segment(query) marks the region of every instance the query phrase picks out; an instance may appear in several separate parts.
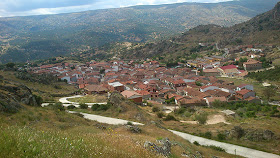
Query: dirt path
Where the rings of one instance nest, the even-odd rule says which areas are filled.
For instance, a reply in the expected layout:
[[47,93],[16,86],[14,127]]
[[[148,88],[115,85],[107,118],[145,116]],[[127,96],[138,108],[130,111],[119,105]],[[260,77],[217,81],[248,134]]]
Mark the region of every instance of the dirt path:
[[225,116],[223,115],[213,115],[209,116],[207,121],[206,124],[209,124],[207,125],[222,123],[229,124],[231,123],[226,122]]

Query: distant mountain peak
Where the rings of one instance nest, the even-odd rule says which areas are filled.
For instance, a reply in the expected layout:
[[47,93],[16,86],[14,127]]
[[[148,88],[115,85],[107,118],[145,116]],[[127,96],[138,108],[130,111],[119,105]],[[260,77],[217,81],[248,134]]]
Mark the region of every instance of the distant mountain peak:
[[278,2],[273,10],[274,10],[274,18],[280,18],[280,2]]

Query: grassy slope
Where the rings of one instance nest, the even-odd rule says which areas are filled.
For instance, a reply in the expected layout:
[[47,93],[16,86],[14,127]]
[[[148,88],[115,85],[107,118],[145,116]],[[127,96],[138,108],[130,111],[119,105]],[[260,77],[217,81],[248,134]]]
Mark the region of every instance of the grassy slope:
[[[35,82],[31,82],[19,79],[15,77],[14,72],[10,71],[0,71],[0,75],[4,76],[5,79],[14,81],[19,82],[25,85],[31,89],[33,93],[42,97],[46,101],[58,100],[54,97],[57,95],[68,96],[72,94],[74,92],[78,90],[78,89],[71,85],[67,84],[63,82],[56,82],[50,85],[47,85]],[[58,87],[62,87],[60,89],[56,89],[55,86],[56,84]]]
[[86,95],[88,96],[77,98],[73,98],[67,99],[72,102],[85,103],[102,103],[107,101],[107,95]]
[[78,116],[61,111],[55,110],[48,108],[42,108],[26,107],[25,109],[16,114],[11,115],[0,113],[0,139],[2,143],[0,145],[0,157],[140,157],[162,157],[143,148],[144,142],[148,140],[154,142],[158,139],[167,137],[173,142],[180,144],[172,147],[172,156],[179,157],[184,152],[190,152],[195,153],[197,150],[209,157],[213,155],[224,157],[233,157],[223,152],[219,152],[205,147],[195,146],[165,130],[157,128],[155,125],[148,125],[141,127],[143,131],[141,134],[134,134],[128,131],[122,126],[116,126],[102,125],[107,128],[104,130],[97,128],[99,124],[93,121],[88,121]]

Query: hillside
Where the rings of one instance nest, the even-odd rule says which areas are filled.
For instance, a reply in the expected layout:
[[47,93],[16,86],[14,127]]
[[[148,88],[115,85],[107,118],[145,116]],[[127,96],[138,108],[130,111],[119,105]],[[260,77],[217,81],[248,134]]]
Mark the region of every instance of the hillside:
[[[157,57],[176,60],[182,56],[189,57],[198,55],[195,53],[204,50],[213,51],[213,52],[217,51],[213,45],[217,43],[220,48],[236,46],[240,45],[253,44],[274,44],[276,45],[280,43],[280,35],[279,31],[280,27],[280,2],[271,10],[265,13],[259,15],[246,22],[242,23],[229,27],[223,27],[216,25],[201,25],[190,30],[179,36],[171,38],[167,40],[145,44],[139,44],[133,47],[123,47],[122,50],[118,49],[121,53],[123,58]],[[201,47],[197,44],[204,43],[213,44],[209,47]],[[172,54],[172,58],[168,57]]]
[[[153,123],[149,120],[145,120],[146,125],[137,128],[139,132],[132,131],[129,125],[114,125],[102,124],[97,122],[84,119],[81,114],[68,114],[65,110],[59,103],[45,107],[38,106],[42,100],[37,96],[33,94],[33,91],[45,91],[45,87],[41,87],[36,83],[31,89],[25,85],[32,85],[33,82],[25,80],[15,79],[11,77],[14,72],[8,71],[1,71],[0,82],[0,152],[0,157],[58,157],[108,157],[117,158],[122,157],[126,158],[133,157],[149,157],[147,158],[165,157],[159,154],[153,149],[145,148],[144,144],[147,142],[153,142],[158,146],[163,146],[159,143],[169,137],[170,143],[170,157],[180,157],[181,155],[198,156],[202,156],[208,158],[215,156],[227,158],[234,157],[213,147],[199,146],[194,145],[180,137],[175,135],[158,125],[158,119]],[[118,102],[118,108],[128,108],[124,111],[129,112],[128,119],[132,115],[138,112],[140,108],[135,109],[134,103],[117,96],[119,94],[114,94],[110,99],[110,103]],[[48,91],[55,91],[55,88],[50,87]],[[113,111],[108,111],[112,114],[121,112]],[[149,117],[146,113],[142,116]]]
[[267,1],[257,0],[242,0],[237,1],[218,3],[183,3],[166,5],[148,6],[140,6],[124,8],[99,10],[76,13],[53,15],[32,16],[22,17],[0,18],[0,44],[2,45],[0,49],[0,60],[2,63],[13,62],[25,62],[29,60],[43,59],[55,56],[66,55],[75,52],[85,51],[108,43],[117,42],[144,42],[152,40],[165,38],[172,35],[178,34],[199,25],[212,24],[223,26],[230,26],[248,20],[256,15],[264,12],[272,8],[278,0],[271,0]]

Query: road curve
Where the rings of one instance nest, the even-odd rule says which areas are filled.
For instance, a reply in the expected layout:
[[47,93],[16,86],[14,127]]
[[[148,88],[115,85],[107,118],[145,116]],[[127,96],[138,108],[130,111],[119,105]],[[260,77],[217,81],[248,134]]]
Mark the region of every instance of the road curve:
[[226,152],[234,155],[234,154],[250,158],[280,158],[280,156],[278,155],[260,151],[248,148],[235,145],[221,142],[200,137],[172,130],[168,130],[175,134],[191,142],[192,143],[195,141],[202,145],[206,145],[207,146],[211,145],[218,146],[226,150]]

